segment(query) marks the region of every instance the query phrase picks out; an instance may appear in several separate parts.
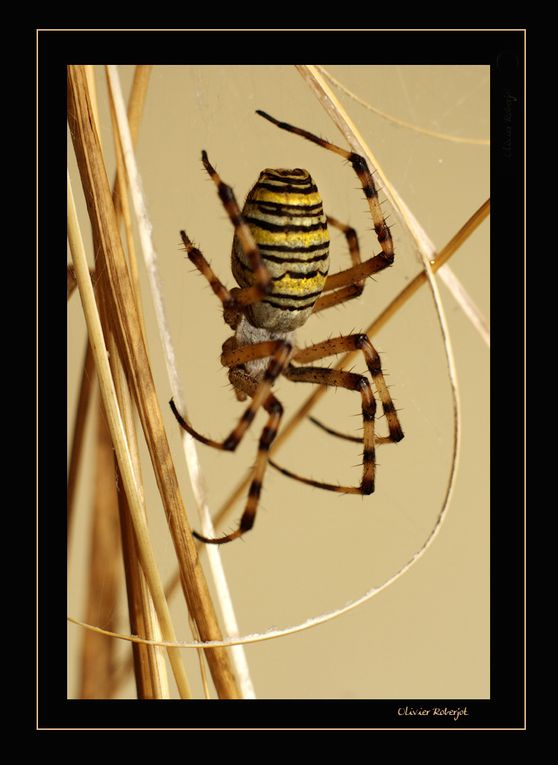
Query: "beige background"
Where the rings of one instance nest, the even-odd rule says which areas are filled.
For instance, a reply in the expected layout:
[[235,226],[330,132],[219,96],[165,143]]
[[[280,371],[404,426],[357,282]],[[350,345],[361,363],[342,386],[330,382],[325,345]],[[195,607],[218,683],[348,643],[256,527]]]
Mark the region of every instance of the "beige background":
[[[379,251],[356,176],[338,157],[272,126],[253,113],[258,108],[338,142],[344,141],[294,68],[286,67],[154,67],[138,144],[138,158],[154,230],[163,292],[184,391],[194,426],[210,436],[224,438],[242,411],[218,362],[221,344],[231,331],[222,322],[219,303],[179,249],[179,228],[185,228],[229,287],[233,285],[229,264],[232,229],[199,160],[202,148],[242,200],[263,167],[306,167],[320,187],[326,211],[358,228],[364,256]],[[376,493],[370,497],[342,496],[303,486],[269,469],[255,528],[245,539],[221,548],[242,634],[295,624],[353,599],[391,575],[421,545],[439,512],[451,460],[452,408],[440,331],[429,292],[424,288],[375,338],[406,435],[402,444],[380,448]],[[366,605],[333,622],[301,634],[245,647],[258,698],[486,698],[489,694],[489,351],[446,289],[442,288],[461,386],[463,438],[458,479],[448,519],[431,549],[404,577]],[[489,195],[489,148],[430,138],[395,125],[340,96],[389,177],[436,245],[442,247]],[[464,137],[489,137],[489,67],[328,67],[331,73],[374,107],[426,128]],[[394,267],[368,283],[362,299],[312,318],[298,335],[303,344],[365,327],[421,268],[401,225],[393,226],[397,257]],[[305,423],[278,454],[278,462],[323,480],[358,483],[361,447],[328,436]],[[212,508],[215,512],[252,463],[265,417],[261,415],[235,455],[220,453],[198,445]],[[89,529],[93,423],[90,417],[87,464],[83,472],[71,547],[68,613],[83,618]],[[453,258],[450,265],[485,315],[489,315],[489,227],[488,220]],[[143,294],[155,378],[187,509],[194,527],[199,526],[175,424],[167,404],[170,394],[145,279]],[[159,562],[165,581],[175,569],[173,550],[148,460],[144,464],[147,504]],[[85,334],[78,295],[70,300],[68,342],[69,430],[71,434]],[[353,393],[329,392],[315,412],[333,426],[348,432],[358,428],[359,401]],[[80,629],[69,626],[68,696],[77,694]],[[282,381],[276,387],[289,415],[313,388]],[[183,601],[177,594],[171,606],[179,639],[190,637]],[[347,266],[342,235],[332,232],[332,270]],[[183,651],[194,692],[202,695],[195,652]],[[102,124],[108,125],[104,76],[97,72]],[[103,137],[111,178],[114,163],[109,131]],[[126,94],[131,81],[132,67],[120,68]],[[238,504],[224,527],[233,528],[243,509]],[[132,681],[118,693],[123,699],[135,695]],[[122,599],[119,629],[129,631]],[[75,178],[74,152],[69,144],[69,163]],[[118,644],[123,657],[130,647]]]

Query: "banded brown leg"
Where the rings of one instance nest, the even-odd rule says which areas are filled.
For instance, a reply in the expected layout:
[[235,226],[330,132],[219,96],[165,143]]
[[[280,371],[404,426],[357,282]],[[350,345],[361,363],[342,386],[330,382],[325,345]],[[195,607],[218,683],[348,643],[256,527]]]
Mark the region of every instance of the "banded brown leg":
[[224,352],[221,359],[224,366],[234,366],[258,359],[271,357],[263,377],[257,388],[249,405],[230,434],[223,441],[217,441],[206,437],[193,428],[190,422],[178,412],[173,399],[168,402],[179,425],[193,437],[204,444],[220,450],[232,451],[236,449],[252,422],[258,410],[268,398],[273,384],[289,362],[292,351],[291,344],[283,340],[277,340],[242,346],[237,349]]
[[214,168],[209,162],[207,153],[204,149],[202,153],[202,161],[206,170],[217,188],[219,197],[234,227],[235,235],[238,239],[244,252],[248,258],[255,283],[251,287],[235,288],[229,293],[236,306],[246,306],[258,301],[267,294],[271,285],[271,278],[247,223],[244,219],[238,204],[232,187],[224,183]]
[[[376,436],[375,442],[376,446],[388,443],[396,443],[403,439],[403,433],[383,374],[379,355],[372,345],[367,335],[363,334],[355,334],[350,336],[333,339],[314,345],[302,351],[294,357],[295,360],[308,361],[317,360],[329,355],[356,350],[362,350],[369,370],[376,387],[388,424],[389,432],[388,436]],[[326,425],[313,416],[308,416],[311,422],[329,434],[340,438],[358,443],[362,440],[360,437],[344,434]]]
[[293,357],[294,361],[304,363],[320,360],[329,356],[358,350],[362,351],[367,366],[377,390],[388,425],[389,434],[386,442],[400,442],[404,436],[393,402],[384,378],[379,355],[366,334],[359,333],[330,339],[316,344],[304,349],[297,350]]
[[[330,291],[328,295],[326,290],[333,290],[333,288],[327,286],[327,280],[322,294],[314,306],[313,314],[355,298],[361,295],[364,289],[365,283],[364,278],[347,286],[334,291]],[[342,223],[331,216],[327,216],[327,220],[328,224],[341,231],[345,237],[353,265],[357,265],[361,264],[361,260],[360,251],[357,233],[354,228]]]
[[263,261],[249,228],[242,215],[234,194],[233,188],[224,183],[208,160],[207,152],[202,151],[202,161],[204,166],[217,188],[219,196],[235,230],[235,234],[249,259],[251,268],[254,274],[255,284],[250,287],[227,289],[217,276],[200,250],[194,246],[184,230],[180,233],[188,258],[209,283],[213,291],[220,300],[225,310],[225,321],[234,328],[244,307],[258,301],[267,294],[271,286],[271,278]]
[[[260,436],[255,464],[246,504],[237,529],[229,534],[214,538],[208,538],[194,531],[193,535],[202,542],[210,544],[222,544],[230,542],[240,537],[251,529],[254,524],[262,490],[264,476],[267,468],[269,450],[278,432],[284,408],[274,394],[270,393],[261,405],[270,416]],[[229,371],[229,378],[235,389],[251,397],[255,397],[258,392],[259,385],[257,381],[242,369],[234,368]]]
[[[400,441],[404,437],[395,408],[384,378],[378,354],[366,334],[356,334],[324,341],[303,349],[297,350],[293,357],[294,361],[306,363],[320,360],[329,356],[356,350],[361,350],[379,395],[384,413],[388,422],[389,436],[376,439],[375,434],[375,414],[376,406],[369,383],[365,377],[335,370],[310,367],[297,368],[291,365],[284,372],[285,376],[296,381],[309,382],[360,390],[363,396],[363,436],[359,439],[340,434],[318,423],[325,430],[336,435],[363,443],[363,478],[360,487],[339,487],[305,478],[288,471],[270,460],[270,463],[284,474],[303,482],[323,489],[356,493],[371,493],[374,487],[375,457],[375,446],[380,443],[392,443]],[[365,491],[369,486],[368,480],[372,475],[372,487],[370,491]],[[368,401],[372,397],[373,407]]]
[[361,155],[346,150],[319,137],[305,130],[277,120],[261,110],[256,110],[258,114],[282,129],[300,136],[348,160],[352,166],[359,179],[368,203],[377,239],[380,244],[382,251],[379,255],[373,256],[364,262],[354,265],[350,268],[328,276],[324,289],[326,291],[347,287],[354,284],[371,275],[378,272],[391,265],[394,260],[394,252],[392,236],[383,216],[375,184],[373,178],[366,161]]
[[370,384],[364,376],[350,372],[318,367],[296,367],[290,364],[284,373],[287,378],[295,382],[306,382],[343,388],[359,392],[362,400],[363,434],[362,440],[363,446],[363,472],[360,486],[344,486],[318,481],[301,476],[280,466],[275,461],[268,459],[271,465],[285,475],[294,479],[315,487],[337,492],[369,495],[374,491],[375,479],[375,439],[374,432],[376,404]]

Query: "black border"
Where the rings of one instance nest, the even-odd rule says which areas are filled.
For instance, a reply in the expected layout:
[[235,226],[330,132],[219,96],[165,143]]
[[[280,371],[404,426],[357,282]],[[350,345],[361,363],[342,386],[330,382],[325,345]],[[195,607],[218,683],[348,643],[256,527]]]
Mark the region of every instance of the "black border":
[[[520,359],[524,335],[524,31],[398,31],[391,32],[290,30],[285,32],[237,31],[182,32],[118,31],[45,31],[38,31],[38,142],[39,146],[38,269],[39,528],[38,545],[38,686],[36,727],[40,730],[56,728],[276,729],[303,728],[330,729],[381,728],[520,729],[524,728],[523,568],[523,418],[517,416],[523,396],[523,374],[510,372]],[[293,50],[301,51],[302,60],[362,64],[490,64],[492,93],[491,148],[491,255],[494,309],[491,323],[493,380],[499,380],[497,400],[492,401],[493,458],[491,536],[492,629],[491,634],[491,700],[365,701],[255,701],[248,707],[240,702],[192,701],[185,708],[181,702],[79,701],[66,700],[65,512],[65,468],[61,463],[66,435],[60,412],[66,410],[65,358],[65,262],[58,255],[64,249],[65,223],[61,202],[65,195],[66,117],[66,65],[70,63],[135,63],[148,59],[157,63],[255,64],[290,63]],[[467,707],[468,715],[456,722],[447,717],[400,716],[398,708],[422,709]]]

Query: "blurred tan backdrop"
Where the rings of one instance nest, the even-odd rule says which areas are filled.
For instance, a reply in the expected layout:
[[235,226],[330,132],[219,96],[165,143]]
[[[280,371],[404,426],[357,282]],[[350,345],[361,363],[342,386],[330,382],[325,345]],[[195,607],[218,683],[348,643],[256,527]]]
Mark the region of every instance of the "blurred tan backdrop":
[[[187,404],[194,426],[209,436],[224,438],[242,411],[218,362],[221,344],[231,331],[223,324],[219,302],[179,248],[179,230],[184,227],[228,286],[234,285],[230,270],[231,227],[200,162],[202,148],[242,201],[263,167],[305,167],[318,183],[326,211],[358,228],[363,257],[379,250],[357,178],[340,158],[270,125],[253,112],[259,108],[343,145],[342,138],[294,67],[155,66],[152,72],[137,153],[154,232],[166,309]],[[242,634],[291,625],[344,604],[390,576],[421,546],[440,510],[451,462],[452,404],[440,331],[429,290],[425,288],[372,340],[380,352],[406,436],[401,444],[379,448],[376,493],[365,498],[332,494],[293,482],[269,468],[254,531],[221,549]],[[447,521],[429,552],[402,579],[365,605],[335,621],[303,633],[245,648],[258,698],[487,698],[489,689],[489,351],[444,286],[440,286],[461,381],[462,449],[456,488]],[[428,137],[389,122],[340,94],[342,101],[389,178],[436,245],[441,248],[489,196],[489,148]],[[327,70],[373,107],[421,127],[461,137],[489,137],[489,67],[365,67],[331,66]],[[298,334],[302,344],[365,327],[421,268],[402,226],[393,226],[397,258],[393,268],[369,281],[361,299],[313,318]],[[319,479],[358,484],[361,447],[329,436],[307,422],[278,453],[278,462]],[[87,458],[81,478],[70,552],[68,607],[70,615],[84,617],[95,418],[89,417]],[[233,456],[198,445],[212,510],[216,511],[252,464],[264,416],[260,414],[242,445]],[[170,394],[147,284],[142,270],[144,305],[152,363],[186,506],[194,528],[199,526],[176,426],[167,404]],[[487,220],[449,263],[483,313],[489,317],[489,224]],[[143,451],[146,501],[164,581],[175,569],[173,550],[148,458]],[[72,431],[85,336],[81,304],[76,293],[68,305],[69,438]],[[353,393],[329,392],[315,412],[339,431],[354,432],[358,426],[359,399]],[[78,695],[81,629],[69,625],[68,696]],[[103,70],[97,76],[104,145],[111,179],[114,166]],[[276,390],[289,415],[314,389],[282,380]],[[180,592],[171,603],[179,639],[191,637]],[[332,234],[332,271],[348,265],[343,236]],[[196,652],[183,651],[195,695],[202,696]],[[119,612],[118,629],[129,631],[123,595]],[[118,698],[135,697],[132,678],[119,689]],[[127,95],[134,68],[119,69]],[[243,509],[238,503],[224,528],[233,528]],[[70,140],[69,162],[76,189],[79,183]],[[79,193],[81,223],[88,232],[86,208]],[[119,655],[126,659],[130,646],[119,643]]]

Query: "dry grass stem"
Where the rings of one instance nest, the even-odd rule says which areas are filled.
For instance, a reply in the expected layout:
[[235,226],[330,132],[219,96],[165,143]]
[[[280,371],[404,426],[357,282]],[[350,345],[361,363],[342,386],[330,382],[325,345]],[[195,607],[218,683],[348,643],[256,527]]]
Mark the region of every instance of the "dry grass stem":
[[[161,634],[154,607],[139,561],[130,518],[129,508],[125,492],[118,492],[118,510],[120,514],[130,623],[132,628],[149,639],[160,639]],[[128,384],[112,328],[112,317],[110,313],[110,297],[107,293],[107,279],[98,279],[97,294],[103,331],[109,350],[109,361],[116,391],[118,404],[123,420],[134,469],[141,495],[143,488],[133,407]],[[137,690],[140,698],[169,698],[168,676],[162,649],[136,645],[133,648]],[[128,210],[124,168],[118,168],[113,189],[113,198],[119,192],[124,218]],[[90,99],[95,119],[97,134],[101,134],[98,118],[97,100],[94,85],[93,67],[86,67]],[[100,244],[94,230],[93,235],[93,248],[95,253],[99,252]],[[114,565],[113,558],[106,563],[109,567]],[[131,100],[137,99],[132,87]],[[131,238],[131,226],[126,229]],[[143,513],[146,518],[145,508],[142,503]],[[139,301],[136,292],[136,305]],[[133,259],[133,241],[131,254]]]
[[[101,324],[80,231],[68,174],[68,237],[91,344],[105,410],[125,489],[128,498],[143,569],[148,581],[158,614],[164,636],[174,642],[175,634],[165,598],[149,536],[142,513],[141,502],[123,425],[119,410],[104,341]],[[177,649],[168,649],[169,657],[181,698],[190,698],[190,691],[180,654]],[[85,76],[81,73],[81,89],[85,88]]]
[[[320,102],[354,151],[366,157],[372,169],[380,178],[383,191],[392,205],[399,220],[403,222],[413,239],[421,257],[427,257],[430,261],[434,260],[435,248],[427,234],[394,187],[380,165],[378,160],[345,110],[321,75],[321,67],[300,65],[296,68],[309,85]],[[487,324],[486,320],[455,274],[447,268],[443,277],[454,298],[485,341]]]
[[[129,507],[125,493],[119,492],[120,510],[130,623],[132,630],[151,639],[160,639],[161,633],[155,609],[139,560],[130,517]],[[134,646],[134,666],[142,675],[136,678],[140,698],[164,699],[170,697],[166,666],[161,648]],[[111,333],[109,340],[109,357],[119,405],[122,416],[134,469],[140,488],[143,486],[133,406],[128,385],[114,339]],[[147,516],[142,497],[142,511],[147,524]]]
[[[115,480],[115,462],[111,439],[102,405],[99,401],[98,414],[96,463],[94,485],[94,499],[90,540],[90,562],[86,612],[88,621],[113,625],[118,599],[118,587],[121,577],[118,511],[118,502]],[[115,643],[92,633],[84,633],[82,648],[80,699],[108,699],[112,694],[115,659]]]
[[[141,179],[135,158],[124,109],[124,103],[116,67],[108,66],[107,74],[119,135],[117,143],[121,144],[139,230],[142,250],[151,290],[152,299],[162,344],[172,396],[181,411],[186,411],[177,370],[175,352],[164,309],[164,305],[157,264],[157,255],[152,236],[152,227],[143,195]],[[181,431],[183,449],[200,515],[203,532],[209,536],[214,534],[196,447],[190,435]],[[238,626],[219,550],[215,546],[208,551],[209,563],[221,612],[227,633],[231,635],[238,634]],[[245,655],[241,647],[232,652],[231,657],[239,684],[242,698],[254,698],[254,692]]]
[[[203,641],[215,639],[220,641],[220,632],[201,567],[199,563],[184,509],[162,419],[129,274],[120,241],[109,187],[97,137],[91,126],[91,111],[83,68],[79,66],[69,66],[68,73],[69,124],[91,221],[100,243],[100,257],[110,288],[111,308],[115,321],[115,333],[139,414],[181,571],[181,579],[189,610],[196,622]],[[214,682],[220,698],[238,698],[238,692],[227,654],[219,649],[207,649],[208,660]],[[156,583],[149,569],[149,582],[163,631],[167,633],[172,624],[162,622],[168,618],[168,611],[159,610],[164,599],[159,579]],[[132,510],[142,565],[147,576],[144,557],[149,551],[141,534],[145,528],[135,511],[141,512],[139,504]],[[131,490],[135,488],[131,474],[125,484]]]
[[69,548],[74,511],[74,505],[85,432],[86,423],[94,376],[94,363],[92,351],[89,343],[87,342],[83,361],[81,378],[73,432],[67,486],[67,548],[69,553]]
[[331,74],[325,67],[317,65],[315,68],[334,85],[352,99],[373,113],[390,122],[418,133],[443,140],[463,144],[468,144],[482,146],[490,146],[490,140],[481,138],[471,138],[452,135],[428,129],[406,121],[382,111],[362,99],[351,91]]

